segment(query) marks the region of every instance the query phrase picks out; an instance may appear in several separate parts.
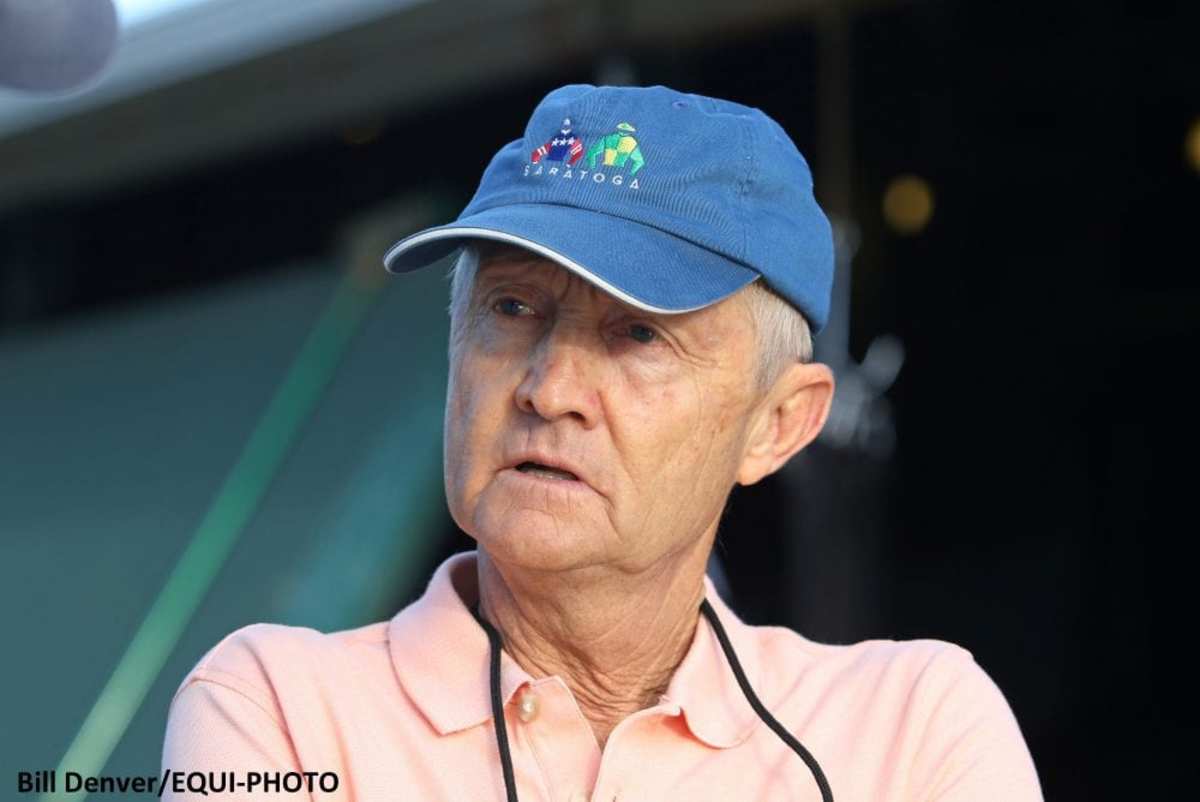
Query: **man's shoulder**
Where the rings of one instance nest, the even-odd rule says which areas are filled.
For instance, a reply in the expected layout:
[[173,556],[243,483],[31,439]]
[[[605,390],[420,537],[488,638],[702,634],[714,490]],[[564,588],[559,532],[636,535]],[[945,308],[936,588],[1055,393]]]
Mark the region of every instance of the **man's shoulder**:
[[261,702],[264,697],[273,696],[280,686],[319,682],[328,677],[346,672],[359,673],[387,658],[387,622],[383,621],[356,628],[326,633],[307,627],[270,623],[255,623],[232,631],[210,648],[180,682],[175,695],[194,682],[208,682],[227,687]]
[[[853,755],[863,761],[862,742],[878,746],[877,757],[903,767],[910,790],[904,799],[989,799],[1042,800],[1037,773],[1012,710],[1002,691],[967,648],[952,641],[930,638],[903,640],[880,638],[842,644],[821,643],[784,627],[756,627],[765,692],[762,702],[788,727],[807,736],[806,744],[817,755]],[[866,775],[858,773],[830,779],[852,784]],[[878,793],[863,791],[862,798],[875,798]],[[849,771],[847,762],[838,770]]]
[[822,680],[835,684],[863,685],[884,690],[910,689],[917,685],[947,684],[966,674],[981,672],[969,650],[954,642],[934,638],[898,639],[877,638],[842,644],[815,641],[785,626],[753,627],[759,638],[761,661],[784,675],[781,679],[804,677],[808,684]]

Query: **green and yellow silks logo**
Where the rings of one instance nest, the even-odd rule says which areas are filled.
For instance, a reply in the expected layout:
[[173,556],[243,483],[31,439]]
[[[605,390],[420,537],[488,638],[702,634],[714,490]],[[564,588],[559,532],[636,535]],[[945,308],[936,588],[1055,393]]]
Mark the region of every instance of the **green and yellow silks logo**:
[[635,175],[645,162],[636,139],[632,135],[636,130],[630,123],[622,122],[616,126],[617,130],[596,140],[588,150],[584,158],[589,168],[595,168],[598,157],[602,158],[602,165],[623,167],[627,162],[631,162],[630,176]]

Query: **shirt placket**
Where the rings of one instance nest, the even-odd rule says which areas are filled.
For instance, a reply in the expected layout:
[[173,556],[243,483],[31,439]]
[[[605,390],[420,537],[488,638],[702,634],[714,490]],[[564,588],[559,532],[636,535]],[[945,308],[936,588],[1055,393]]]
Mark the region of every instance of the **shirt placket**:
[[586,802],[590,800],[601,760],[601,753],[591,726],[579,709],[569,689],[560,677],[554,676],[531,681],[519,688],[514,698],[516,725],[530,748],[551,796],[546,802]]
[[673,703],[663,700],[658,705],[641,710],[626,717],[610,733],[605,746],[591,796],[587,802],[644,802],[648,799],[660,799],[652,794],[655,777],[646,773],[657,758],[665,757],[663,743],[652,735],[656,724],[665,717],[679,715],[681,709]]

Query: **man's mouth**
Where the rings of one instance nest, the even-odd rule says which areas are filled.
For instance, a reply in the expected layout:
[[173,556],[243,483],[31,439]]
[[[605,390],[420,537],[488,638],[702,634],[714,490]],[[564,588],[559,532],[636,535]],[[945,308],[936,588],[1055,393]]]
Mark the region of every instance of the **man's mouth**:
[[524,473],[530,473],[551,478],[563,480],[579,480],[575,474],[538,463],[526,461],[516,466],[516,469]]

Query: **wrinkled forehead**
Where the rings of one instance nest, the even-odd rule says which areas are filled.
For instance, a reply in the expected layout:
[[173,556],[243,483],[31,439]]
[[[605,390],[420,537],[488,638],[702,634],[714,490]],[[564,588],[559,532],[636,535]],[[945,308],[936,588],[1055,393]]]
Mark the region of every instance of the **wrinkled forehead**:
[[578,282],[588,289],[590,294],[618,306],[634,310],[634,308],[594,283],[543,255],[509,243],[486,240],[481,240],[476,243],[479,261],[476,271],[476,285],[495,277],[519,276],[523,277],[536,277],[540,280],[558,282],[565,278],[570,282]]
[[559,271],[573,275],[569,270],[553,260],[531,250],[510,243],[488,240],[477,240],[473,243],[479,256],[478,273],[505,268],[528,268],[552,275]]

